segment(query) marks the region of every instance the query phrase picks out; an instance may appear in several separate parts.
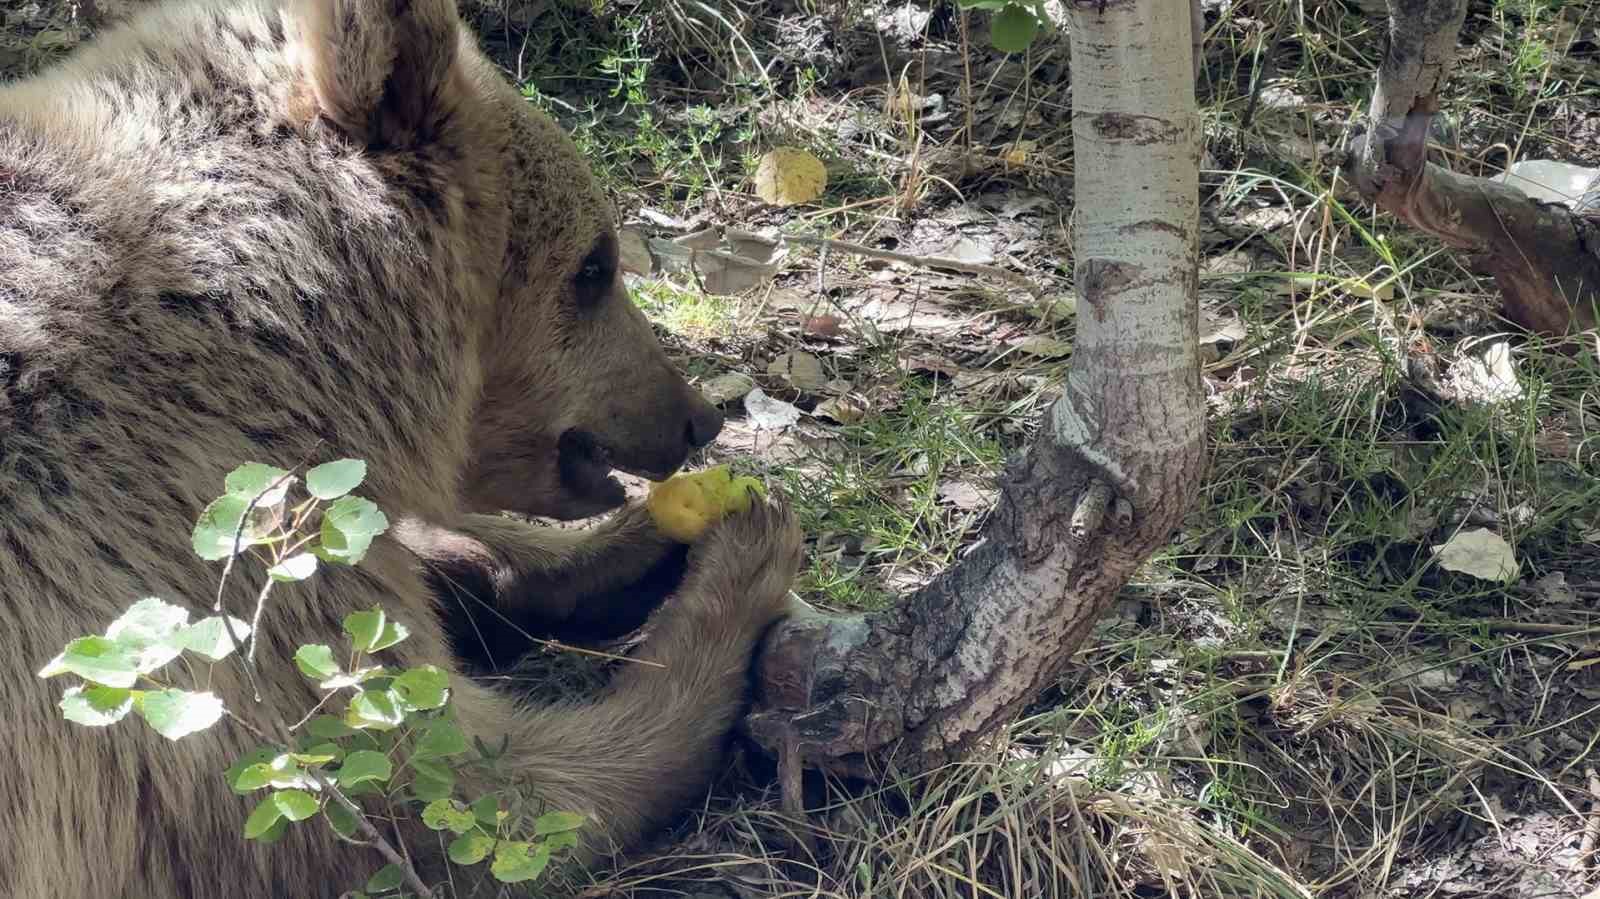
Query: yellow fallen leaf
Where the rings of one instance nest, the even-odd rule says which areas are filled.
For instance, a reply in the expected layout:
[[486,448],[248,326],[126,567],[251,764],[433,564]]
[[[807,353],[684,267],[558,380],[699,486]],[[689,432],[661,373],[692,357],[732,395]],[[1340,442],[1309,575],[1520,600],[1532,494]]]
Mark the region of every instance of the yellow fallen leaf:
[[1009,165],[1018,166],[1025,165],[1031,152],[1036,148],[1038,142],[1031,140],[1021,140],[1009,145],[1003,156],[1004,161]]
[[646,500],[646,506],[658,528],[668,537],[686,543],[696,541],[709,526],[729,514],[749,510],[754,495],[765,496],[765,488],[758,479],[746,476],[734,477],[726,464],[694,473],[677,475],[665,481],[652,484]]
[[827,173],[822,161],[808,152],[794,147],[783,147],[771,151],[760,159],[755,176],[755,192],[765,202],[780,206],[788,206],[809,202],[821,196],[827,181]]

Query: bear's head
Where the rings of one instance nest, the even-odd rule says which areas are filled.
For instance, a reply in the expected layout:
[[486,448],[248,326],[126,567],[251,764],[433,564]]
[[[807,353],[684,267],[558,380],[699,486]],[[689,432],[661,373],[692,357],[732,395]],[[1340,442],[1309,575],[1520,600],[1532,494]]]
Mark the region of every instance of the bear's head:
[[468,284],[482,389],[470,436],[470,458],[461,488],[466,506],[481,511],[512,510],[565,519],[589,516],[620,505],[625,497],[612,469],[661,480],[719,434],[723,417],[675,369],[622,283],[616,225],[610,204],[573,141],[523,97],[480,52],[451,0],[296,0],[285,9],[293,57],[303,79],[299,115],[384,155],[395,178],[433,186],[429,202],[439,206]]

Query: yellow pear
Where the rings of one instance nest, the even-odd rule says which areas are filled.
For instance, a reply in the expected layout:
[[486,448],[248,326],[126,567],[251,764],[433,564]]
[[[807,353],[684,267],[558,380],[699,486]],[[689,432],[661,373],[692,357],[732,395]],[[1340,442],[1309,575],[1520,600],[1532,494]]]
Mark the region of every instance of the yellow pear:
[[682,474],[651,485],[646,503],[652,518],[663,534],[685,543],[691,543],[698,539],[709,526],[729,514],[750,509],[753,495],[765,496],[765,487],[758,479],[746,476],[735,477],[725,464],[698,472]]

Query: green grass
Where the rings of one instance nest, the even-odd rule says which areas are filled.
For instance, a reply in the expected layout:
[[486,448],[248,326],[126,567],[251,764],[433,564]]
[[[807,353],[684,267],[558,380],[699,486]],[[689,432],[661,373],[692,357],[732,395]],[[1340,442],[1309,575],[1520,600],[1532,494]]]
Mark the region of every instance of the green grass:
[[[808,534],[849,535],[837,554],[816,554],[802,576],[801,589],[817,594],[824,604],[845,609],[875,608],[890,600],[889,592],[861,576],[861,566],[881,563],[918,579],[948,565],[973,522],[973,513],[952,509],[940,501],[940,487],[955,479],[975,479],[988,485],[1003,463],[1005,454],[996,432],[1003,411],[973,407],[941,393],[936,386],[907,379],[901,406],[836,431],[844,456],[837,464],[785,468],[778,475]],[[856,557],[857,565],[843,564],[839,555]]]
[[655,323],[684,338],[695,339],[728,335],[737,326],[737,303],[731,298],[712,295],[662,279],[642,280],[632,290],[633,299]]

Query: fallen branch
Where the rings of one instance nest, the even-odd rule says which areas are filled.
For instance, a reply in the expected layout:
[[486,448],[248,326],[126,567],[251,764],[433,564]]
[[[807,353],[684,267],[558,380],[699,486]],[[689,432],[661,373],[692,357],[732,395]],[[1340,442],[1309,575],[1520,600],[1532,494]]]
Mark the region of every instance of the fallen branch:
[[964,261],[950,257],[933,255],[916,255],[878,249],[840,240],[802,235],[785,235],[783,239],[791,243],[824,247],[834,250],[872,258],[905,263],[928,269],[946,269],[998,279],[1028,292],[1036,298],[1044,298],[1045,290],[1023,275],[991,265]]
[[[678,235],[670,239],[650,238],[635,232],[636,242],[625,240],[624,268],[644,276],[666,271],[686,271],[710,281],[710,276],[745,275],[733,284],[754,286],[754,279],[774,277],[788,245],[810,246],[929,269],[951,270],[999,280],[1043,300],[1047,290],[1022,274],[988,264],[971,262],[946,256],[901,253],[831,238],[789,234],[770,236],[723,226],[712,226],[686,233],[686,227],[657,216],[650,216],[651,227]],[[760,253],[750,253],[751,247],[760,247]],[[744,272],[730,272],[730,267]],[[701,270],[710,266],[710,273]]]

